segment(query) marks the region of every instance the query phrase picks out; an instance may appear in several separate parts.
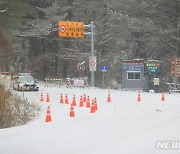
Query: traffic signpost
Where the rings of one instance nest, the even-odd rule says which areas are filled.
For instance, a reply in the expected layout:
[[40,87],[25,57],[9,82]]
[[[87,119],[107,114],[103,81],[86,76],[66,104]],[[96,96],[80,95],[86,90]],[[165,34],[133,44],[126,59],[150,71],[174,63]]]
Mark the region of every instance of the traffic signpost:
[[89,70],[92,72],[96,71],[96,56],[90,56],[89,59]]
[[101,71],[103,72],[107,72],[107,66],[103,65],[101,67]]
[[107,66],[103,65],[101,66],[101,70],[103,74],[103,89],[105,85],[104,82],[104,73],[107,72]]
[[77,68],[79,72],[84,72],[85,70],[85,65],[78,63]]
[[[58,27],[59,37],[63,37],[80,38],[84,38],[84,35],[91,35],[91,56],[93,57],[95,55],[94,50],[94,31],[95,25],[94,27],[94,23],[92,20],[91,24],[87,25],[84,25],[84,22],[79,22],[63,21],[59,21]],[[96,70],[96,58],[95,61],[91,61],[90,63],[91,79],[91,87],[94,87],[95,85],[94,73]],[[91,30],[90,32],[84,33],[84,28],[90,28]]]

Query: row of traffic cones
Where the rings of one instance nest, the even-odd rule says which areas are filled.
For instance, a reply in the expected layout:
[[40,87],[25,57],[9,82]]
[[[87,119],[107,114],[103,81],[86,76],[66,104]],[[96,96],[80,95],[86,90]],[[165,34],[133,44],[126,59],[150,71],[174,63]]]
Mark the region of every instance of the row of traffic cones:
[[[90,113],[95,113],[96,110],[98,110],[97,101],[96,97],[95,99],[92,99],[92,102],[90,106],[90,100],[88,95],[87,101],[85,96],[84,94],[84,99],[81,95],[80,100],[79,108],[80,107],[84,107],[84,104],[82,103],[86,102],[86,108],[91,108],[90,111]],[[70,113],[69,116],[71,117],[75,117],[74,105],[75,106],[76,106],[76,102],[75,95],[73,97],[73,101],[72,101],[70,109]],[[47,109],[46,122],[51,122],[52,120],[50,111],[50,107],[49,105]],[[140,90],[139,88],[138,92],[138,96],[137,101],[139,102],[141,101]],[[107,102],[111,102],[110,94],[110,90],[108,94],[108,98]],[[163,91],[161,101],[165,101],[165,98],[164,93]],[[60,103],[64,103],[62,99],[62,95],[61,93]],[[67,95],[65,95],[65,103],[67,100]],[[66,103],[64,104],[68,104],[70,103]]]
[[[90,113],[95,113],[96,110],[98,110],[97,101],[97,99],[92,99],[92,102],[90,106],[90,99],[88,95],[87,99],[85,94],[84,93],[84,98],[81,94],[80,99],[79,107],[83,107],[86,106],[86,108],[90,108]],[[73,99],[73,101],[72,101],[70,109],[70,113],[69,116],[71,117],[75,117],[74,106],[76,106],[76,99],[74,94]],[[65,99],[64,101],[63,96],[61,93],[60,98],[60,103],[63,104],[69,104],[69,100],[68,99],[67,94],[65,94]],[[46,122],[50,122],[52,121],[50,112],[50,108],[49,105],[47,109]],[[110,89],[109,87],[107,102],[109,103],[111,102]],[[141,100],[140,88],[138,88],[138,96],[137,101],[140,102]],[[165,101],[164,91],[162,94],[161,101]],[[50,102],[50,99],[48,93],[47,94],[46,102]],[[41,96],[40,101],[42,102],[44,101],[42,93],[41,92]],[[86,105],[83,104],[86,103]]]
[[[89,104],[88,107],[90,108],[92,109],[90,109],[90,113],[95,113],[96,111],[97,109],[98,111],[97,100],[96,98],[92,100],[92,102],[91,107],[90,106],[90,103],[87,104]],[[50,109],[50,106],[48,106],[47,109],[46,120],[44,121],[48,122],[51,122],[52,121]],[[74,106],[76,102],[72,102],[70,109],[70,112],[69,116],[71,117],[75,117]],[[81,103],[79,104],[82,104],[82,96],[81,99]],[[82,107],[81,105],[80,107]],[[87,108],[87,105],[86,106]]]
[[[140,89],[138,89],[138,96],[137,101],[140,102],[141,100]],[[163,91],[162,94],[161,101],[165,101],[165,96]]]
[[[138,90],[138,94],[137,101],[140,102],[141,101],[140,88],[139,86]],[[110,87],[109,86],[108,97],[107,102],[110,103],[111,101],[110,91]],[[163,91],[162,94],[161,101],[165,101],[165,96]]]
[[[86,105],[86,108],[91,108],[90,111],[90,113],[95,113],[96,111],[97,109],[98,111],[97,101],[96,97],[95,99],[92,99],[92,102],[90,106],[90,102],[89,97],[88,97]],[[75,117],[74,106],[74,105],[72,102],[70,109],[70,115],[69,116],[71,117]],[[82,96],[81,95],[80,102],[80,107],[84,107],[83,102]]]
[[[86,95],[84,93],[84,98],[81,94],[80,99],[79,107],[83,107],[90,108],[90,98],[88,95],[86,99]],[[67,94],[65,94],[65,100],[64,102],[63,96],[61,93],[60,98],[60,104],[69,104],[69,100],[68,99]],[[72,106],[76,106],[77,104],[76,98],[74,94],[73,96],[73,99],[71,105]],[[85,102],[86,104],[87,105],[84,104]],[[96,101],[96,98],[95,99]]]
[[[40,102],[44,102],[44,98],[42,93],[41,92]],[[47,92],[46,102],[50,102],[50,98],[48,93]]]
[[[90,108],[90,113],[95,113],[98,109],[97,100],[96,98],[92,99],[91,105],[90,103],[90,99],[89,95],[86,99],[86,94],[84,94],[84,98],[81,94],[80,99],[79,107],[83,107]],[[71,117],[75,117],[75,113],[74,108],[76,105],[76,99],[74,94],[73,97],[73,98],[70,109],[70,113],[69,116]],[[69,100],[68,99],[67,94],[65,94],[65,101],[63,98],[62,92],[60,95],[60,104],[69,104]],[[50,106],[47,107],[46,122],[50,122],[52,121],[50,109]],[[110,91],[110,87],[109,86],[108,95],[107,102],[110,103],[111,101]],[[46,102],[50,102],[49,94],[47,92]],[[41,92],[41,95],[40,102],[44,102],[43,94]],[[85,102],[86,104],[86,105],[84,104]]]
[[[80,101],[80,107],[83,107],[83,105],[84,107],[83,102],[87,102],[86,107],[90,107],[89,103],[90,105],[90,100],[89,95],[86,99],[86,95],[85,93],[83,98],[81,94]],[[111,101],[110,91],[110,87],[109,86],[108,94],[107,103],[110,103]],[[61,93],[60,99],[60,103],[63,104],[64,102],[62,94]],[[69,104],[67,94],[65,96],[65,104]],[[75,96],[74,94],[73,101],[73,106],[77,106],[76,105],[75,101],[76,102]]]
[[[83,103],[87,102],[86,106],[87,108],[90,107],[89,103],[90,105],[90,100],[89,95],[86,100],[86,96],[85,93],[83,98],[81,94],[80,101],[80,107],[83,107],[84,106]],[[69,102],[67,94],[65,94],[65,101],[63,98],[62,92],[60,95],[60,104],[69,104]],[[75,94],[73,97],[72,106],[76,106],[76,101]],[[42,93],[41,92],[40,102],[44,102],[44,98]],[[47,92],[46,102],[50,102],[50,98],[48,93]],[[111,102],[110,93],[108,94],[108,98],[107,102]]]
[[65,104],[63,103],[68,104],[69,104],[69,102],[67,94],[65,94],[65,99],[64,101],[63,96],[61,92],[60,99],[60,104]]
[[[89,95],[87,99],[86,100],[86,96],[85,93],[83,99],[81,95],[80,101],[81,103],[80,102],[80,107],[83,107],[83,102],[87,102],[88,105],[87,105],[89,108],[89,103],[90,99],[89,101]],[[65,99],[64,101],[63,96],[61,92],[60,99],[60,103],[62,104],[66,103],[64,104],[69,104],[69,102],[67,94],[65,94]],[[110,103],[111,101],[110,91],[110,87],[109,86],[108,95],[107,102]],[[42,94],[41,92],[40,102],[44,102],[43,92]],[[50,98],[48,93],[47,92],[46,102],[50,102]],[[76,106],[76,103],[75,96],[74,94],[73,101],[73,106]]]

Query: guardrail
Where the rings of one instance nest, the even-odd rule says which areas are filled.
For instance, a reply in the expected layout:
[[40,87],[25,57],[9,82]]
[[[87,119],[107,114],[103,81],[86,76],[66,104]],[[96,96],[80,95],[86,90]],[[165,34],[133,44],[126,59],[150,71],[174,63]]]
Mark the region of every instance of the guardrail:
[[58,78],[45,78],[45,87],[54,86],[52,85],[57,85],[60,87],[58,88],[63,87],[63,86],[65,83],[67,88],[78,87],[82,87],[82,88],[86,87],[90,88],[89,87],[87,79],[89,78],[85,77],[82,77],[78,78],[68,78],[64,79]]
[[47,83],[49,82],[50,83],[55,82],[55,85],[56,83],[59,87],[59,88],[63,86],[63,79],[57,78],[45,78],[45,87],[47,87],[51,85]]

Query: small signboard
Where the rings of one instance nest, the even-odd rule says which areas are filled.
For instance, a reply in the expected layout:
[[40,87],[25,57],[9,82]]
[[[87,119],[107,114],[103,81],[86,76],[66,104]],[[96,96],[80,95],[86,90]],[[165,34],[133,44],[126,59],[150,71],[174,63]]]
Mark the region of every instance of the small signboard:
[[154,78],[154,85],[159,85],[159,78]]
[[174,77],[180,77],[180,58],[174,58],[173,60],[172,58],[171,65],[171,76]]
[[103,65],[101,67],[101,71],[103,72],[107,72],[107,66]]
[[74,79],[74,87],[84,87],[84,79]]
[[84,22],[79,22],[63,21],[59,21],[58,30],[59,28],[59,37],[65,37],[80,38],[84,38]]
[[92,71],[96,71],[96,56],[90,56],[89,59],[89,70]]

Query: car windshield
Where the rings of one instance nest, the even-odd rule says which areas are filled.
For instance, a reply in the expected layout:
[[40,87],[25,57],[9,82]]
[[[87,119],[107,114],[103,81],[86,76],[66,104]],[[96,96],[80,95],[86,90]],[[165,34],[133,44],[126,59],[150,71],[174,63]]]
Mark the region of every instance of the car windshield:
[[19,80],[23,82],[33,82],[34,80],[35,79],[31,76],[19,76]]

